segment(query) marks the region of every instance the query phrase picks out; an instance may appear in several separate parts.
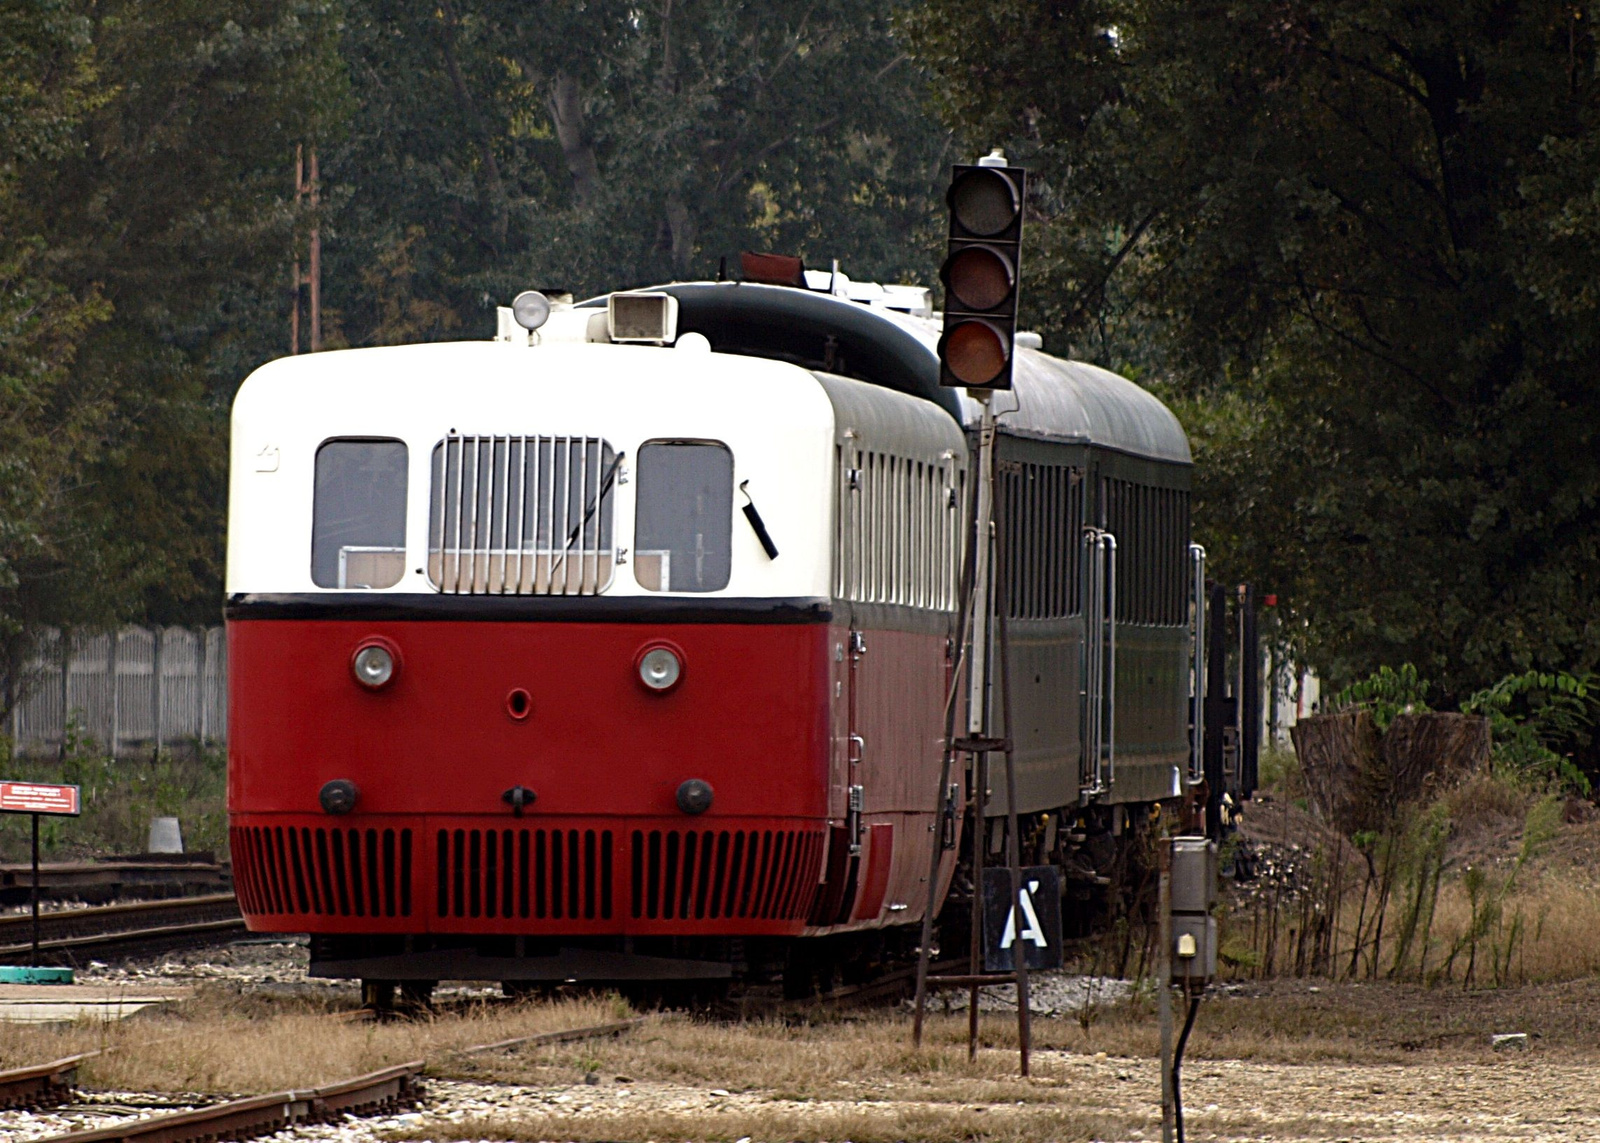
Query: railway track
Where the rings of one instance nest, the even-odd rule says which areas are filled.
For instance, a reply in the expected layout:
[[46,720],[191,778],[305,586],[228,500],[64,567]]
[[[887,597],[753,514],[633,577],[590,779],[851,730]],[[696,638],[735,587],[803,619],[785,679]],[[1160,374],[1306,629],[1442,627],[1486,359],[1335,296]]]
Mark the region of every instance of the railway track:
[[[40,867],[40,900],[78,900],[95,905],[117,900],[176,898],[206,893],[228,892],[233,888],[231,864],[216,861],[211,854],[197,853],[184,855],[154,856],[111,856],[85,861],[43,863]],[[24,905],[31,899],[32,885],[31,865],[23,863],[0,863],[0,906]]]
[[[181,1112],[131,1119],[106,1127],[50,1136],[35,1143],[212,1143],[219,1140],[248,1140],[303,1124],[325,1122],[347,1115],[376,1115],[418,1104],[424,1097],[423,1074],[426,1062],[418,1060],[315,1088],[288,1090]],[[60,1103],[75,1090],[76,1065],[87,1056],[77,1056],[0,1075],[0,1104],[10,1107],[44,1107]],[[448,1053],[454,1057],[623,1034],[645,1023],[644,1017],[581,1028],[537,1034],[468,1047]]]
[[[244,931],[245,926],[232,892],[195,897],[53,911],[39,916],[41,959],[53,963],[71,963],[88,954],[102,955],[209,941],[223,935]],[[0,917],[0,962],[31,953],[32,918],[27,915]]]
[[421,1100],[423,1061],[413,1061],[333,1084],[310,1089],[291,1090],[230,1101],[205,1108],[126,1121],[111,1126],[47,1137],[38,1143],[207,1143],[216,1140],[247,1140],[302,1124],[324,1122],[345,1115],[372,1115],[412,1105]]

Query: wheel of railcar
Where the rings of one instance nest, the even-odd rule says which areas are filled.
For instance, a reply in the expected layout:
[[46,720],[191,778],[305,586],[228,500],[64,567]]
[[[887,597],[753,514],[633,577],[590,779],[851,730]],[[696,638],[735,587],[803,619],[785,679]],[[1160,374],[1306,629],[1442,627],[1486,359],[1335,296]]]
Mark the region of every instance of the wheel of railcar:
[[363,978],[361,982],[363,1007],[379,1012],[388,1012],[393,1010],[395,1002],[396,981],[390,980]]
[[411,1011],[423,1010],[430,1006],[432,995],[437,983],[431,980],[407,980],[399,983],[399,991],[398,1004],[401,1009]]

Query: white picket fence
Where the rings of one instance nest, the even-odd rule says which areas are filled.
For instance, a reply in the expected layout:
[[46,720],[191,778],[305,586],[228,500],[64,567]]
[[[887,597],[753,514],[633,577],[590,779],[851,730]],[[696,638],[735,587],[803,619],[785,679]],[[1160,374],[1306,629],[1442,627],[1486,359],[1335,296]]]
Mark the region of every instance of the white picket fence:
[[17,753],[35,755],[58,752],[69,724],[78,736],[91,739],[112,756],[226,741],[226,656],[224,628],[126,627],[114,633],[74,634],[64,657],[60,632],[50,631],[34,661],[28,696],[13,709],[8,730]]

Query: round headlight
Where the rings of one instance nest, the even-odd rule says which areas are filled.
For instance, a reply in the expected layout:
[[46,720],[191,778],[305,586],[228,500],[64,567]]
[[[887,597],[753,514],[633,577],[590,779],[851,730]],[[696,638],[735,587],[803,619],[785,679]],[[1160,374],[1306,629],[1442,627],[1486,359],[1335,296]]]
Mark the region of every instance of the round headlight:
[[656,646],[645,652],[639,660],[639,675],[642,682],[649,688],[656,691],[666,691],[675,686],[681,677],[682,667],[679,657],[672,649],[662,646]]
[[373,689],[379,689],[388,684],[393,677],[395,668],[394,657],[388,649],[378,644],[368,644],[358,650],[352,661],[352,670],[357,681],[364,686]]

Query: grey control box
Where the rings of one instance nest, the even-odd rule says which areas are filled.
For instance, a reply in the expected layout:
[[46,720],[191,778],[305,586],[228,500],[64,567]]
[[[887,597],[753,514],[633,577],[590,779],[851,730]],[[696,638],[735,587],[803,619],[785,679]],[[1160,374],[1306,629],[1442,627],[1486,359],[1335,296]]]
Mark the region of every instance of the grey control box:
[[1199,989],[1215,978],[1217,963],[1217,924],[1211,913],[1218,897],[1218,851],[1215,842],[1203,837],[1178,837],[1171,840],[1170,897],[1172,946],[1170,952],[1172,982],[1188,989]]

